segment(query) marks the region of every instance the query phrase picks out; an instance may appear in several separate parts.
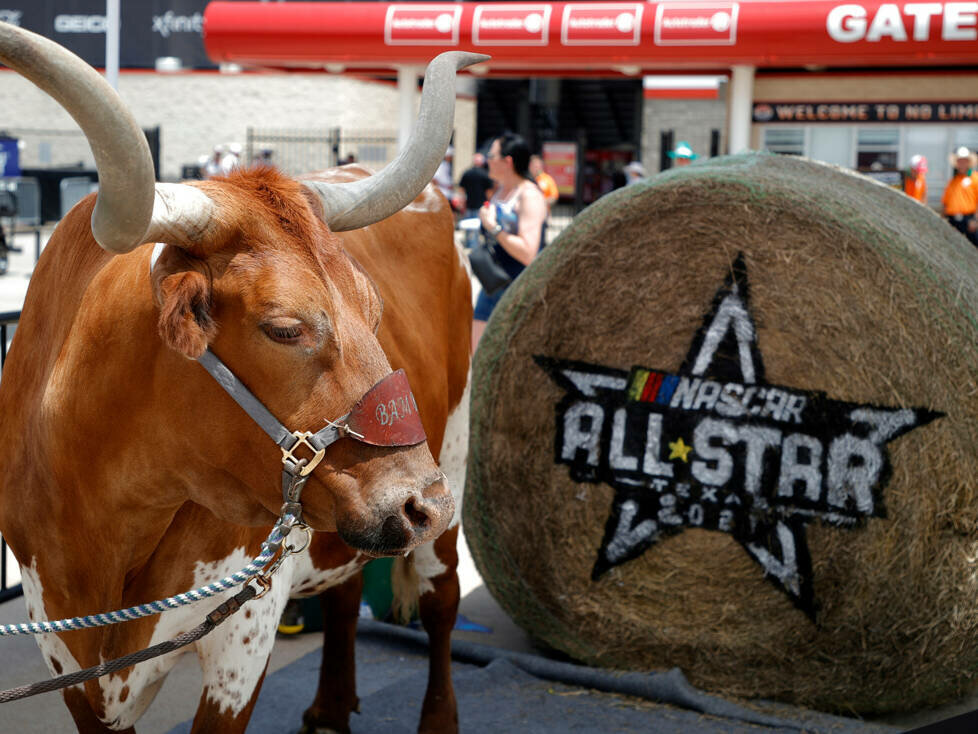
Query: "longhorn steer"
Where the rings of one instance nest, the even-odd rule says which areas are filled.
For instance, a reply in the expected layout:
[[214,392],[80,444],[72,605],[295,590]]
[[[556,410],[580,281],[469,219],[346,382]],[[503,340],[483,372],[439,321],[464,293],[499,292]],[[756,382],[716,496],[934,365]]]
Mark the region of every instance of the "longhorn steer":
[[[282,453],[259,427],[194,360],[210,348],[288,429],[316,431],[347,412],[378,380],[403,367],[411,380],[428,441],[408,446],[372,446],[347,436],[330,445],[302,492],[303,517],[316,531],[309,552],[290,557],[275,575],[272,590],[195,645],[203,673],[203,689],[194,723],[194,732],[244,732],[260,687],[279,617],[290,593],[325,593],[326,629],[321,688],[304,718],[307,727],[348,731],[349,712],[356,707],[352,651],[360,588],[358,570],[372,555],[411,555],[397,563],[418,566],[421,618],[431,637],[432,660],[420,729],[443,732],[457,729],[448,644],[458,600],[455,546],[458,515],[442,469],[460,492],[465,449],[470,301],[468,276],[453,242],[451,214],[442,196],[426,188],[447,144],[454,109],[454,71],[483,57],[446,53],[429,67],[418,125],[405,153],[375,177],[350,167],[301,183],[264,167],[197,184],[155,185],[145,139],[118,97],[89,66],[48,40],[0,23],[0,59],[52,94],[77,120],[92,143],[100,178],[100,194],[82,201],[56,228],[35,270],[0,388],[0,530],[20,563],[30,618],[54,619],[116,609],[173,595],[235,572],[256,555],[281,507]],[[172,637],[193,627],[216,602],[206,602],[119,626],[44,635],[37,640],[53,675],[84,668]],[[65,691],[64,698],[80,731],[131,730],[176,661],[170,654]],[[157,260],[152,242],[166,244]]]

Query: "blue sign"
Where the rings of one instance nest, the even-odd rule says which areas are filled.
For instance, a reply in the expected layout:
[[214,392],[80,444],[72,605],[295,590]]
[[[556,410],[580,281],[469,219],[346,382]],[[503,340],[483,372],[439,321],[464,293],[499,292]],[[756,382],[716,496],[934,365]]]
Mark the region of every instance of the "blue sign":
[[21,176],[21,170],[19,164],[19,158],[18,141],[12,138],[0,137],[0,176],[9,177]]

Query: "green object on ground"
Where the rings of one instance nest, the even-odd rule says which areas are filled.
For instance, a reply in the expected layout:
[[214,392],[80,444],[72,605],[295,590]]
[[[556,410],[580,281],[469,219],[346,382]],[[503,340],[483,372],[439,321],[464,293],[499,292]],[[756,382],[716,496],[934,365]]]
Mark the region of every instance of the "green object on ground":
[[393,595],[391,579],[394,558],[381,558],[370,561],[363,569],[363,575],[364,581],[362,597],[370,608],[374,618],[380,620],[386,618],[391,610],[393,602]]

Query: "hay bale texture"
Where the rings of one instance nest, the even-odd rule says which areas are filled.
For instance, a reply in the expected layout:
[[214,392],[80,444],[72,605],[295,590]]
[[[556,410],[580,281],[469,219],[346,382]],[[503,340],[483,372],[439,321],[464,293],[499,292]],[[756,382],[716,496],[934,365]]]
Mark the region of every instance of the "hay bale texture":
[[[474,361],[470,455],[463,522],[475,563],[498,603],[532,636],[582,662],[619,669],[654,670],[680,666],[694,685],[725,695],[771,698],[831,711],[870,713],[917,709],[951,700],[973,686],[978,660],[978,383],[978,252],[934,213],[900,193],[843,170],[800,159],[760,153],[710,160],[616,191],[586,210],[509,290],[493,315]],[[857,405],[915,410],[916,426],[886,442],[887,467],[876,489],[876,514],[846,519],[800,510],[810,561],[808,609],[748,553],[741,535],[684,522],[630,559],[602,570],[595,568],[620,488],[578,477],[559,458],[560,405],[570,392],[545,369],[546,364],[597,364],[627,374],[635,365],[680,375],[724,285],[734,283],[738,261],[744,266],[755,335],[767,382]],[[777,446],[763,454],[769,471],[778,472]],[[745,443],[726,450],[743,464]],[[677,436],[662,436],[661,461]],[[635,529],[640,518],[628,516],[622,528]],[[601,435],[607,452],[610,415]]]

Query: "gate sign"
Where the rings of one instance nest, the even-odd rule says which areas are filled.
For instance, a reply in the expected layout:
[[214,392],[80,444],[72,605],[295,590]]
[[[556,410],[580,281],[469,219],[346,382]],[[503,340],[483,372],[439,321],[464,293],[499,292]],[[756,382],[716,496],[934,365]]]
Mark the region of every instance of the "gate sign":
[[597,46],[618,45],[638,45],[640,41],[642,10],[643,6],[639,4],[599,3],[565,5],[561,26],[561,42],[565,45],[593,45]]
[[813,521],[848,531],[864,527],[868,518],[886,518],[883,490],[892,474],[888,443],[943,414],[924,408],[894,408],[836,400],[825,393],[768,383],[749,306],[747,270],[741,253],[715,297],[680,369],[674,373],[658,368],[633,367],[631,371],[537,356],[536,361],[567,394],[556,406],[555,462],[569,465],[571,478],[580,482],[606,482],[616,491],[592,575],[595,581],[611,568],[640,556],[660,540],[694,527],[732,534],[775,586],[814,621],[817,612],[806,529]]
[[461,13],[461,6],[445,3],[440,5],[430,4],[388,5],[385,21],[384,41],[388,45],[458,45]]
[[678,45],[685,46],[708,45],[732,45],[736,43],[736,28],[739,7],[737,2],[719,3],[660,3],[657,8],[655,22],[655,44],[660,45]]
[[476,5],[473,17],[472,42],[476,45],[546,46],[548,42],[551,8],[549,4],[508,5],[504,7],[488,5]]

